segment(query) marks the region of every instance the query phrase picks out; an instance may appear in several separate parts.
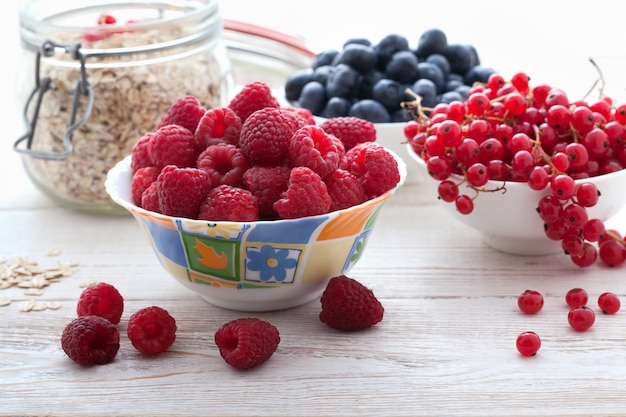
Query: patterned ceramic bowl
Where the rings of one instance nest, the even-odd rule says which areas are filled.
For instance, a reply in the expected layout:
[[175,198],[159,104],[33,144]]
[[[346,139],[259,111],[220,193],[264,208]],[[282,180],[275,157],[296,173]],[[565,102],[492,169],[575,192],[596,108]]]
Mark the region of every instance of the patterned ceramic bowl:
[[405,163],[396,156],[401,176],[399,184],[392,190],[360,205],[327,214],[296,219],[252,222],[211,222],[171,217],[142,209],[132,203],[130,156],[119,162],[108,174],[105,186],[112,199],[133,215],[148,238],[158,259],[165,270],[179,282],[197,293],[210,303],[224,308],[242,311],[266,311],[290,308],[309,302],[321,295],[329,279],[336,275],[347,274],[361,257],[382,206],[404,182],[407,175]]

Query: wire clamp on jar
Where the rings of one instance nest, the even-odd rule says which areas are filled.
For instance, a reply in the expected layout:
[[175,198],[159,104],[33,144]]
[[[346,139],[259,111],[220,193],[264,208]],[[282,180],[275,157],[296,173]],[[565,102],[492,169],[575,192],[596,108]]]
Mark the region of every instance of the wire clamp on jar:
[[[35,86],[28,98],[24,107],[23,114],[24,121],[28,127],[27,132],[16,140],[13,147],[16,152],[29,155],[36,158],[63,160],[72,152],[72,138],[73,132],[86,122],[92,110],[94,98],[93,90],[87,80],[85,65],[85,57],[80,50],[80,43],[77,42],[69,45],[58,44],[51,41],[45,41],[39,48],[36,56],[35,75]],[[63,137],[63,151],[44,151],[33,149],[33,140],[38,117],[45,93],[55,88],[50,76],[41,76],[40,71],[42,57],[52,57],[59,49],[70,55],[71,59],[78,61],[80,65],[80,77],[74,89],[69,121],[68,126]],[[86,107],[80,119],[76,120],[79,106],[82,96],[86,97]],[[32,119],[28,117],[29,109],[34,101]],[[22,142],[26,142],[25,146],[21,146]]]

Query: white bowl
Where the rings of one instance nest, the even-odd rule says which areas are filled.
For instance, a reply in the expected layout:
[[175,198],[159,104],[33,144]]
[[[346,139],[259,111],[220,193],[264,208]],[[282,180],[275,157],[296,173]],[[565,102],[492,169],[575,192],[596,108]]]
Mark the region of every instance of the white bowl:
[[[484,241],[493,248],[508,253],[520,255],[542,255],[563,253],[560,242],[548,239],[544,231],[544,224],[536,210],[540,197],[550,194],[548,188],[541,191],[532,190],[527,184],[518,182],[488,181],[485,188],[494,190],[505,186],[506,191],[480,193],[474,201],[474,209],[471,214],[464,215],[458,212],[454,204],[437,199],[437,189],[439,182],[428,175],[425,162],[408,143],[406,151],[425,176],[428,189],[435,199],[456,219],[480,232]],[[626,179],[626,169],[617,172],[577,181],[576,183],[590,182],[596,185],[601,194],[598,203],[593,207],[586,209],[590,218],[597,218],[605,221],[611,218],[626,205],[626,194],[623,190]],[[451,178],[460,183],[461,177],[457,175]],[[475,191],[469,190],[468,195],[473,196]],[[463,185],[459,191],[463,192]]]

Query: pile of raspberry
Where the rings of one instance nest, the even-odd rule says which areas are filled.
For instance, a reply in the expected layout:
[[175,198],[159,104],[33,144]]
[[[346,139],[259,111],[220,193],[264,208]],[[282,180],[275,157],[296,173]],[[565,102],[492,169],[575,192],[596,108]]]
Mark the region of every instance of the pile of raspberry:
[[205,109],[192,94],[178,99],[161,119],[155,131],[145,133],[133,147],[131,159],[133,202],[144,209],[175,217],[217,221],[249,221],[297,218],[323,214],[357,205],[381,195],[395,187],[401,179],[395,157],[377,142],[374,123],[354,117],[331,118],[318,125],[308,110],[281,106],[265,82],[252,82],[243,87],[225,108]]

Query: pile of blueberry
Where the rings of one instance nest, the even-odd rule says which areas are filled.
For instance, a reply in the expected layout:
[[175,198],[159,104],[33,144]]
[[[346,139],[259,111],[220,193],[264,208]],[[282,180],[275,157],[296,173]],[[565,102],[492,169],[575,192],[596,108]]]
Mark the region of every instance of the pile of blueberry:
[[346,116],[354,116],[376,123],[405,122],[411,118],[401,106],[401,102],[416,99],[405,92],[407,88],[422,97],[422,107],[433,107],[440,102],[448,103],[455,100],[465,100],[471,85],[475,82],[486,82],[494,70],[481,64],[477,51],[472,45],[448,43],[447,36],[442,30],[434,28],[422,32],[416,49],[411,49],[405,36],[390,33],[376,44],[372,44],[368,39],[360,38],[350,39],[344,43],[342,50],[324,50],[315,56],[311,67],[295,72],[288,77],[285,86],[285,98],[295,106],[308,109],[316,115],[328,118]]

